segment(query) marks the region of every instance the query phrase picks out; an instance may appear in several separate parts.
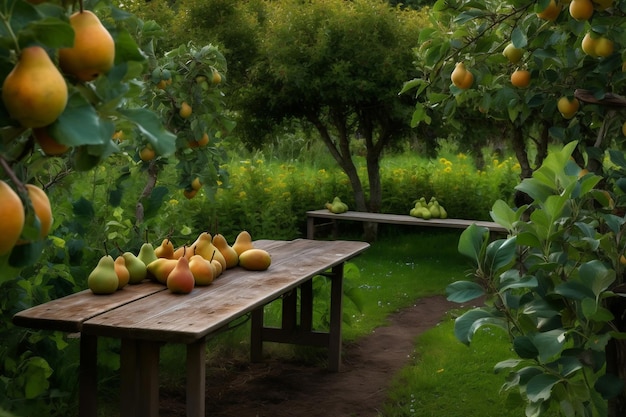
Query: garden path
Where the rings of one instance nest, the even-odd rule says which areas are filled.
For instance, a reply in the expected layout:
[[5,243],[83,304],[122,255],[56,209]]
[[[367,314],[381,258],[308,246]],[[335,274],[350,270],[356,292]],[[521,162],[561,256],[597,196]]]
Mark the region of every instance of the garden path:
[[[319,366],[269,359],[262,363],[250,363],[246,361],[230,364],[222,369],[207,369],[206,411],[212,417],[376,417],[385,399],[386,390],[396,372],[409,363],[414,353],[414,342],[418,335],[439,323],[447,311],[460,305],[448,302],[442,295],[418,299],[414,305],[389,316],[389,325],[377,328],[369,335],[349,344],[345,344],[342,369],[337,373],[331,373]],[[161,390],[161,417],[179,417],[184,415],[184,389],[169,392]]]

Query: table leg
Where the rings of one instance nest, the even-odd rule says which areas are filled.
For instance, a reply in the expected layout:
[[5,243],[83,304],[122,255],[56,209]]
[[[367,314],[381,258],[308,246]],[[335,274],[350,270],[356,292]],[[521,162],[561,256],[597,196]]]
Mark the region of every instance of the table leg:
[[307,220],[307,239],[314,239],[315,231],[315,225],[314,218],[312,217],[308,217]]
[[187,406],[187,417],[205,417],[205,395],[206,373],[206,345],[204,337],[197,341],[187,345],[187,382],[186,380],[187,388],[186,398]]
[[79,381],[79,417],[96,417],[97,411],[97,336],[87,335],[82,333],[80,337],[80,358]]
[[138,343],[136,340],[126,339],[121,339],[120,366],[120,417],[133,417],[137,415],[139,411],[137,408],[137,399],[140,398],[139,368],[138,363],[139,354]]
[[264,317],[264,305],[251,312],[251,337],[250,354],[251,362],[257,363],[262,361],[263,335]]
[[330,371],[335,372],[339,371],[341,360],[342,338],[341,339],[342,313],[343,283],[343,263],[332,268],[331,279],[331,299],[330,314],[329,349],[329,357],[328,362]]
[[160,348],[160,343],[156,342],[138,341],[139,352],[138,352],[140,368],[139,381],[139,395],[137,399],[138,404],[141,409],[137,417],[158,417],[159,413],[159,382],[158,375]]

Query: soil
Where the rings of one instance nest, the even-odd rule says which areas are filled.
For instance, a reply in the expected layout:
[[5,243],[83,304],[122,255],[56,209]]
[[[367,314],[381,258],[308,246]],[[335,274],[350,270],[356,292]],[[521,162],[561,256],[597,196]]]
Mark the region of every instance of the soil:
[[[343,346],[342,365],[339,372],[333,373],[318,365],[305,364],[278,358],[268,358],[264,363],[237,362],[221,369],[207,369],[206,416],[218,417],[377,417],[386,398],[386,392],[396,372],[409,363],[414,355],[415,338],[423,332],[436,325],[451,308],[459,307],[440,296],[418,299],[415,305],[398,312],[389,317],[389,324],[356,341]],[[185,415],[184,387],[174,392],[161,391],[161,417],[179,417]]]

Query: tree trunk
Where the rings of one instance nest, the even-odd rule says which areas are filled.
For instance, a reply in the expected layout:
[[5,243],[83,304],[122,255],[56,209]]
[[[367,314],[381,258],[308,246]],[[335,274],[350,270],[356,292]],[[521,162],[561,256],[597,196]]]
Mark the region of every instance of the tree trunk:
[[349,141],[350,138],[344,123],[340,123],[337,116],[334,125],[338,131],[338,144],[334,141],[324,123],[314,114],[310,114],[307,118],[316,128],[319,133],[322,140],[333,157],[347,175],[351,185],[357,211],[368,211],[364,190],[355,165],[350,152]]

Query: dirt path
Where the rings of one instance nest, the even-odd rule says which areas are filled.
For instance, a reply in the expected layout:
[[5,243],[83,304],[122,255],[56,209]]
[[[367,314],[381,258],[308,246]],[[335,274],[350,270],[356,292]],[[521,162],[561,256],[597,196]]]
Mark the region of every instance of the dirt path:
[[[377,329],[371,334],[354,343],[344,346],[343,366],[339,373],[331,373],[321,367],[273,360],[257,364],[239,363],[237,371],[212,372],[207,384],[206,416],[218,417],[376,417],[385,397],[385,392],[394,374],[408,363],[413,353],[415,337],[437,324],[448,310],[459,305],[446,301],[444,297],[437,296],[419,300],[415,305],[390,316],[389,325]],[[184,415],[184,398],[168,397],[168,392],[161,392],[162,400],[161,417],[178,417]]]

